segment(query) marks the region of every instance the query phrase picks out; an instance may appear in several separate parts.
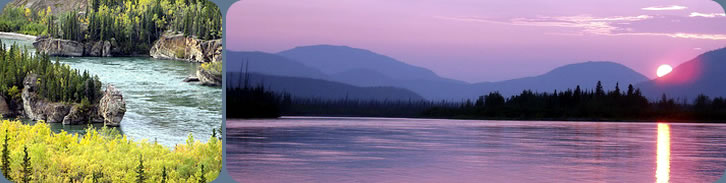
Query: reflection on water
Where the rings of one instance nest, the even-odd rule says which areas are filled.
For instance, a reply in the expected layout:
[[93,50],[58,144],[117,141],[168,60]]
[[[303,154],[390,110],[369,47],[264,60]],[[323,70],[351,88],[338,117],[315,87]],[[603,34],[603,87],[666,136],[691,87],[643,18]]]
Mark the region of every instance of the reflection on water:
[[668,183],[670,177],[669,172],[670,174],[670,128],[668,124],[659,123],[658,126],[657,151],[657,162],[656,177],[657,183]]
[[726,125],[714,124],[609,123],[605,122],[538,122],[418,119],[359,118],[290,118],[269,120],[227,120],[227,166],[232,176],[242,182],[455,182],[672,182],[713,182],[723,175],[726,165]]

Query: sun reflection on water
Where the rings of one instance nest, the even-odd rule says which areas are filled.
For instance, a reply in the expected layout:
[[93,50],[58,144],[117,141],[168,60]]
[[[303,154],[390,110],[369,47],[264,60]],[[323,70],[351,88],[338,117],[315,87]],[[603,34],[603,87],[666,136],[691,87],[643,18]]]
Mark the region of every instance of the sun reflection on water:
[[660,123],[658,125],[657,150],[657,162],[656,175],[655,173],[657,183],[668,183],[670,177],[669,172],[670,174],[670,128],[668,124]]

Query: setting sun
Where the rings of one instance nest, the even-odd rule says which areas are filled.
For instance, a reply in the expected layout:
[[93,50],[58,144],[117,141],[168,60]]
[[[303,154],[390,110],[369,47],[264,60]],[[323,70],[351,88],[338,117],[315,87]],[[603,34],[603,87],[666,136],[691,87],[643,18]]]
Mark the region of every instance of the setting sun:
[[673,68],[669,65],[668,64],[664,64],[660,66],[659,66],[657,70],[657,75],[658,77],[662,77],[662,76],[666,75],[671,72]]

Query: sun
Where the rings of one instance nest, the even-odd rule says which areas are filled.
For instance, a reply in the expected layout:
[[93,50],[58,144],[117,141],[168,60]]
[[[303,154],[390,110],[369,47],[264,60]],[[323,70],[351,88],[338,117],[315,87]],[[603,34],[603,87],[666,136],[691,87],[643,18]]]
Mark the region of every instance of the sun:
[[669,65],[668,64],[664,64],[660,66],[657,69],[657,76],[660,77],[664,76],[668,74],[672,71],[673,68]]

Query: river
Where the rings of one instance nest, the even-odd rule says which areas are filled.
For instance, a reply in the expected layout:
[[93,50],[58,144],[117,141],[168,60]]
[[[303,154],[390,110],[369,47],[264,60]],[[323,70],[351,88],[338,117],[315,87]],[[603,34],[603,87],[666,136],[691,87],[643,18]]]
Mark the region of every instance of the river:
[[593,122],[503,121],[375,118],[340,118],[286,117],[281,119],[259,120],[227,120],[227,167],[231,175],[241,182],[435,182],[655,182],[711,182],[720,179],[726,168],[726,125],[716,124]]
[[[181,82],[185,77],[194,74],[199,64],[180,61],[155,59],[148,57],[77,57],[73,58],[59,58],[60,62],[69,65],[74,69],[87,70],[94,75],[98,75],[104,85],[111,84],[121,91],[126,102],[126,112],[119,128],[122,133],[133,139],[155,141],[171,148],[176,144],[183,144],[190,133],[198,140],[207,141],[212,134],[212,130],[220,128],[222,123],[222,91],[220,87],[209,87],[196,84]],[[51,124],[51,128],[55,131],[63,130],[75,133],[83,132],[87,125],[73,125]],[[32,42],[2,39],[4,44],[16,43],[29,48],[33,53]]]

